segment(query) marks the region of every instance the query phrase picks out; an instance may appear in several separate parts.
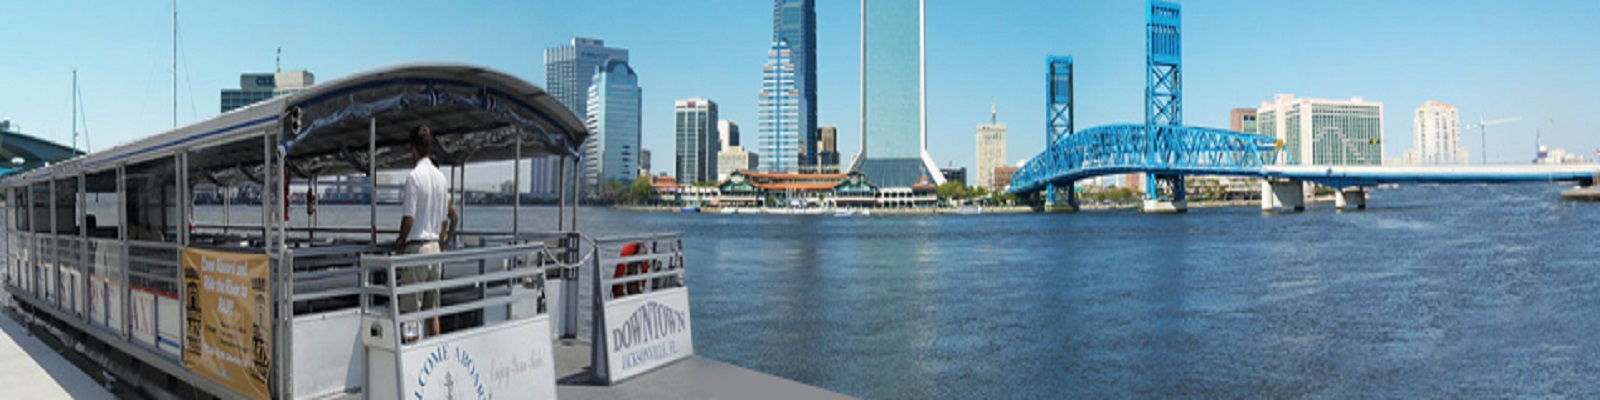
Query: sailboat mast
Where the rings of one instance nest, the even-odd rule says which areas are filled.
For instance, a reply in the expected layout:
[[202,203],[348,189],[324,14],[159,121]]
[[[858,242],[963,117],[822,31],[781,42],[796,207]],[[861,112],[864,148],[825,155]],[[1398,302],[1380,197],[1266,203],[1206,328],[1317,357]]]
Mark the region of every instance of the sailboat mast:
[[78,134],[77,124],[78,120],[78,95],[79,95],[76,69],[74,68],[72,71],[72,123],[71,139],[72,137],[71,147],[76,148],[76,142]]
[[172,0],[173,16],[172,26],[173,28],[172,41],[172,91],[172,113],[173,127],[176,128],[177,124],[177,93],[178,89],[177,72],[177,57],[178,45],[177,41],[178,27],[178,12],[176,6],[176,0]]

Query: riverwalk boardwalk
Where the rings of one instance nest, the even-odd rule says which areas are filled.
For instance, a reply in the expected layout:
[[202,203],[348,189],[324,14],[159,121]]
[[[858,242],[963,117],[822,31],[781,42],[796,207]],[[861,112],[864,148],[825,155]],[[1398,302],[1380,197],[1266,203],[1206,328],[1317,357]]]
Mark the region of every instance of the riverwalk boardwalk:
[[[13,320],[10,316],[0,312],[0,398],[11,399],[113,399],[112,394],[92,378],[67,360],[38,338],[29,334],[27,328]],[[9,295],[0,288],[0,305],[9,306]]]

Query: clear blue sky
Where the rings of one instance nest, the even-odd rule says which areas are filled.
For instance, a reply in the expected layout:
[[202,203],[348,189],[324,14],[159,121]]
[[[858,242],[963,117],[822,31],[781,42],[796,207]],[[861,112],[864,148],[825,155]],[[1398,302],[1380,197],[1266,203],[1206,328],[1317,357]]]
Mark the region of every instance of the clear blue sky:
[[[1185,123],[1226,128],[1229,108],[1257,106],[1277,93],[1326,98],[1360,97],[1385,103],[1386,156],[1397,157],[1411,146],[1411,112],[1426,99],[1444,101],[1460,108],[1462,122],[1520,116],[1520,122],[1489,128],[1490,162],[1524,162],[1532,157],[1535,129],[1542,130],[1545,143],[1592,156],[1600,141],[1600,77],[1582,71],[1600,66],[1600,1],[1399,1],[1359,0],[1342,2],[1194,1],[1184,2]],[[543,86],[543,48],[565,44],[574,35],[601,38],[611,45],[628,48],[644,89],[644,147],[653,150],[655,171],[672,171],[672,100],[700,96],[719,102],[723,118],[739,121],[753,140],[761,66],[771,37],[771,2],[760,0],[619,1],[615,0],[421,2],[385,1],[180,2],[179,124],[186,124],[217,115],[220,88],[237,87],[239,73],[272,71],[275,49],[283,47],[283,69],[310,69],[320,81],[397,63],[421,61],[465,62],[499,69]],[[971,166],[975,124],[987,121],[991,102],[1009,127],[1009,157],[1013,162],[1038,153],[1043,141],[1045,56],[1070,55],[1076,59],[1078,128],[1143,120],[1143,0],[933,1],[928,2],[929,148],[939,165]],[[71,69],[78,68],[93,145],[99,149],[171,128],[171,1],[10,1],[0,4],[0,89],[0,118],[13,120],[30,133],[67,143],[71,128]],[[818,4],[819,124],[839,126],[842,159],[859,148],[859,2],[824,0]],[[1475,160],[1482,150],[1477,131],[1462,134]],[[510,178],[487,175],[479,185]]]

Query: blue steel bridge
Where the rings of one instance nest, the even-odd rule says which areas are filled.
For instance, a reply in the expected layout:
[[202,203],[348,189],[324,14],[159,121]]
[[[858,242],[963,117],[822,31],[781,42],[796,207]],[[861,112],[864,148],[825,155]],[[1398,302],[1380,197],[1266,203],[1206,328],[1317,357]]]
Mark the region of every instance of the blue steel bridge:
[[1069,187],[1076,181],[1103,175],[1146,173],[1162,175],[1192,175],[1241,176],[1306,181],[1338,188],[1369,186],[1387,183],[1466,183],[1575,182],[1591,186],[1600,172],[1600,164],[1558,165],[1433,165],[1411,166],[1329,165],[1296,165],[1272,137],[1207,128],[1176,126],[1156,126],[1148,132],[1145,125],[1121,124],[1095,127],[1061,137],[1015,172],[1008,193],[1027,195],[1040,192],[1051,186]]
[[1590,187],[1600,178],[1600,164],[1572,165],[1382,166],[1361,165],[1299,165],[1274,137],[1182,125],[1181,31],[1179,2],[1168,0],[1150,0],[1147,4],[1145,123],[1098,126],[1080,131],[1073,130],[1073,61],[1071,57],[1048,57],[1047,62],[1046,148],[1014,173],[1008,194],[1031,195],[1044,191],[1047,206],[1058,205],[1057,193],[1064,193],[1066,203],[1075,209],[1072,188],[1076,181],[1097,176],[1130,173],[1146,173],[1144,212],[1183,212],[1186,207],[1183,178],[1198,175],[1263,177],[1262,209],[1285,207],[1303,209],[1305,181],[1342,189],[1334,198],[1339,207],[1365,205],[1365,187],[1388,183],[1495,183],[1575,181]]

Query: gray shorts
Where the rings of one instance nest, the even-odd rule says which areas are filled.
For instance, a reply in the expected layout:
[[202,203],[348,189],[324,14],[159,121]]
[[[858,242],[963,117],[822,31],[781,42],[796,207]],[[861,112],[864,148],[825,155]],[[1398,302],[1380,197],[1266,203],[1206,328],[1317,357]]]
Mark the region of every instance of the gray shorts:
[[[406,313],[437,308],[440,306],[439,290],[428,290],[423,292],[412,294],[403,294],[399,296],[398,305],[400,312]],[[442,274],[442,265],[433,265],[406,267],[397,271],[398,282],[400,286],[441,280]],[[440,248],[438,242],[430,242],[418,244],[410,244],[403,249],[403,254],[421,254],[440,253]]]

